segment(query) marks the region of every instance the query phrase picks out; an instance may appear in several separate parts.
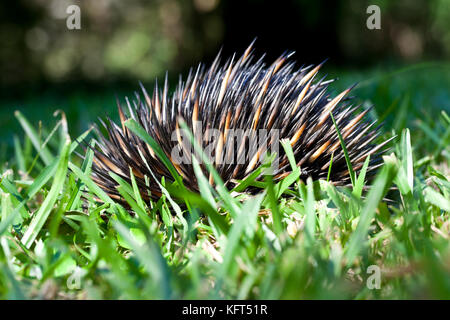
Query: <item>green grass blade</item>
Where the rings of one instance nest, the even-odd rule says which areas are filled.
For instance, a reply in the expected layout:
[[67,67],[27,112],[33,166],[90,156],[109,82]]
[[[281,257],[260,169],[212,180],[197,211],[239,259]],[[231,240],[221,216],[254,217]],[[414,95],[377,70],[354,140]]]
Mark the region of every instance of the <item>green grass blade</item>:
[[355,186],[355,175],[348,153],[345,143],[345,142],[341,134],[339,129],[333,116],[331,112],[330,115],[338,135],[340,143],[344,153],[345,158],[349,172],[351,181],[353,186]]
[[70,144],[70,140],[68,136],[67,136],[65,144],[61,152],[59,161],[51,189],[37,212],[34,216],[23,237],[21,241],[26,246],[24,247],[30,248],[43,226],[50,214],[56,201],[59,194],[63,187],[64,181],[66,180],[66,176],[69,158]]
[[402,151],[403,159],[402,163],[403,169],[406,173],[407,182],[410,190],[412,192],[414,188],[414,186],[413,161],[412,149],[411,144],[410,133],[409,129],[405,129],[403,134],[402,137]]
[[43,147],[41,143],[40,138],[37,132],[36,131],[24,116],[18,111],[16,111],[15,114],[16,117],[20,123],[22,127],[30,139],[36,150],[37,150],[45,164],[48,165],[50,164],[53,158],[53,157],[49,150],[46,146]]
[[22,172],[26,172],[26,164],[24,156],[22,147],[20,143],[19,139],[15,134],[14,136],[14,141],[15,155],[18,169]]
[[326,181],[329,182],[330,180],[332,167],[334,155],[334,150],[331,155],[330,162],[328,169],[327,177]]
[[93,193],[97,196],[103,201],[115,206],[115,202],[97,185],[93,182],[91,178],[87,175],[79,168],[75,165],[69,161],[68,165],[69,169],[74,173],[76,177],[80,179],[87,187],[89,191]]
[[272,178],[273,179],[272,175],[265,175],[266,188],[267,194],[267,204],[270,209],[272,214],[273,226],[275,234],[279,235],[282,233],[283,229],[283,224],[278,202],[276,196],[275,188],[273,182]]
[[217,206],[212,193],[211,191],[211,187],[206,177],[205,177],[195,156],[192,159],[193,168],[197,179],[200,192],[204,199],[210,204],[212,208],[216,208]]
[[259,211],[264,194],[260,194],[253,198],[246,201],[243,206],[241,211],[235,221],[230,230],[226,244],[223,257],[223,262],[221,268],[221,277],[218,278],[221,279],[226,275],[238,252],[240,248],[239,243],[246,226],[253,225]]
[[351,264],[366,242],[367,234],[368,231],[376,210],[386,191],[386,190],[391,184],[396,172],[396,168],[394,164],[390,162],[386,162],[381,171],[378,175],[370,190],[361,212],[359,221],[355,231],[351,236],[347,245],[346,254],[347,262]]
[[257,178],[261,175],[263,168],[262,166],[261,166],[257,168],[246,177],[246,178],[242,180],[238,180],[239,183],[230,191],[232,192],[241,192],[251,185],[253,185]]
[[366,174],[370,161],[370,154],[369,154],[366,159],[356,181],[356,183],[353,189],[353,194],[358,198],[360,198],[361,197],[365,181]]
[[147,238],[146,243],[142,244],[139,243],[127,227],[118,221],[114,221],[113,226],[117,231],[131,246],[136,256],[142,264],[153,281],[155,285],[155,288],[158,288],[162,294],[161,299],[170,299],[172,295],[171,284],[171,273],[169,268],[159,249],[152,239]]
[[315,235],[316,217],[316,212],[314,206],[315,200],[314,195],[313,182],[310,176],[307,180],[307,185],[301,184],[300,190],[303,200],[305,211],[305,230],[304,228],[306,238],[305,243],[307,247],[312,247],[314,244]]
[[450,200],[439,193],[433,189],[429,187],[427,187],[424,192],[425,192],[425,199],[437,207],[450,213]]

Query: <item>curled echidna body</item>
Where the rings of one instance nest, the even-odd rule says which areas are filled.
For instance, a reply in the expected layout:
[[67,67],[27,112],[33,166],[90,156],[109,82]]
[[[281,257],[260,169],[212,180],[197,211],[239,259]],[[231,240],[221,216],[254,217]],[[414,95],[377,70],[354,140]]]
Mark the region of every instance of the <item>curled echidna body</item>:
[[[209,151],[211,161],[228,187],[235,181],[243,179],[262,163],[265,150],[277,154],[274,170],[275,179],[283,178],[292,170],[283,148],[278,146],[281,139],[287,139],[292,147],[296,163],[300,166],[302,180],[310,176],[314,179],[327,178],[331,157],[332,161],[330,180],[337,184],[348,184],[350,180],[347,165],[337,132],[330,116],[331,111],[346,145],[353,168],[357,170],[361,168],[367,156],[372,155],[368,171],[373,171],[379,164],[379,155],[387,141],[377,145],[372,142],[377,136],[377,127],[363,119],[368,110],[357,113],[361,106],[352,106],[350,99],[346,97],[351,88],[332,98],[327,91],[328,84],[333,80],[315,79],[322,64],[294,70],[294,63],[287,61],[291,54],[284,54],[269,66],[265,65],[262,58],[253,62],[252,44],[239,59],[231,58],[224,65],[220,65],[220,53],[208,69],[200,64],[196,70],[190,72],[185,82],[180,81],[173,94],[169,95],[167,76],[162,91],[156,85],[151,97],[142,86],[143,99],[136,93],[136,100],[131,102],[127,99],[128,118],[119,104],[120,126],[110,120],[104,125],[109,136],[100,135],[94,154],[92,172],[93,180],[114,199],[122,200],[116,189],[117,183],[111,176],[110,171],[129,182],[131,169],[144,199],[157,198],[162,194],[157,182],[163,177],[168,181],[173,181],[170,172],[149,145],[128,129],[123,123],[130,117],[138,122],[159,145],[183,179],[185,186],[194,191],[198,189],[187,139],[183,139],[179,121],[183,119],[194,134],[195,138],[204,149]],[[201,166],[205,174],[213,182],[205,167]]]

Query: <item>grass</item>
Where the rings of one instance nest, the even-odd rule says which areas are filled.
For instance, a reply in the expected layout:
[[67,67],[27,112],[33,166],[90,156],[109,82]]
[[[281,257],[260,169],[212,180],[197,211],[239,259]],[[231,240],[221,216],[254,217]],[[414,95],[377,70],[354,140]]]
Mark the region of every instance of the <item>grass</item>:
[[[12,140],[12,153],[0,163],[0,299],[42,298],[61,299],[305,299],[369,299],[450,298],[450,183],[449,158],[450,132],[448,76],[429,69],[427,74],[417,72],[374,80],[358,89],[357,94],[367,103],[375,103],[373,116],[384,120],[383,137],[398,136],[373,182],[365,181],[365,166],[354,174],[351,187],[335,187],[327,181],[299,180],[299,170],[292,161],[292,151],[288,143],[281,144],[290,157],[293,172],[277,184],[269,176],[259,184],[262,192],[253,197],[240,192],[253,183],[256,176],[271,166],[269,162],[231,191],[226,189],[211,166],[207,166],[218,185],[213,190],[194,159],[195,174],[199,183],[199,194],[188,191],[175,170],[171,170],[176,182],[159,181],[163,196],[148,205],[142,200],[135,181],[129,184],[115,176],[120,193],[130,206],[133,215],[111,199],[90,178],[92,151],[81,160],[74,152],[84,153],[77,144],[90,133],[69,134],[65,113],[55,113],[56,125],[40,126],[18,111],[15,116],[23,132]],[[134,121],[126,125],[150,144],[152,140]],[[342,87],[362,75],[349,73],[342,80]],[[373,269],[380,271],[379,288],[373,286]]]

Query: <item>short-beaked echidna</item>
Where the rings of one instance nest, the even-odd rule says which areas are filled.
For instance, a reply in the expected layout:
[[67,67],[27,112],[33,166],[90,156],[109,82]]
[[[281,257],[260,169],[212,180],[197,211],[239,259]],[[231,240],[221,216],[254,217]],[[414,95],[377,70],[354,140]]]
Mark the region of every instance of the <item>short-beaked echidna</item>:
[[[162,91],[156,83],[152,96],[148,94],[142,85],[143,100],[137,92],[135,101],[126,100],[129,116],[126,115],[119,103],[120,126],[109,119],[107,123],[102,122],[107,132],[107,136],[100,133],[94,152],[92,179],[115,200],[123,201],[116,188],[118,184],[109,172],[113,172],[129,182],[131,169],[144,199],[157,198],[162,194],[157,181],[164,177],[166,181],[173,181],[172,175],[151,147],[123,124],[129,117],[138,122],[159,145],[183,179],[186,187],[194,191],[199,190],[189,152],[183,161],[174,161],[174,150],[185,152],[186,141],[181,138],[179,122],[182,118],[191,129],[203,148],[209,147],[211,161],[227,186],[238,180],[242,180],[262,163],[264,147],[255,146],[250,134],[246,136],[242,132],[266,132],[266,150],[270,150],[283,139],[287,139],[292,147],[296,162],[301,169],[301,178],[327,179],[331,159],[330,181],[341,186],[350,182],[348,168],[336,129],[330,116],[332,112],[345,144],[354,170],[361,169],[367,156],[372,155],[368,171],[373,171],[380,163],[380,154],[388,140],[378,145],[373,142],[377,135],[378,128],[365,120],[366,110],[359,112],[360,106],[351,104],[351,98],[346,97],[351,88],[331,98],[326,88],[333,80],[315,79],[322,64],[295,69],[295,63],[287,60],[293,53],[284,54],[267,67],[262,57],[255,62],[251,44],[238,60],[234,56],[221,66],[219,54],[208,69],[200,64],[196,70],[191,70],[186,81],[180,80],[173,94],[169,94],[167,75]],[[274,179],[281,179],[291,172],[291,167],[283,148],[277,147],[277,166],[274,171]],[[206,177],[211,177],[203,164],[202,166]],[[217,135],[211,139],[212,129],[216,129]]]

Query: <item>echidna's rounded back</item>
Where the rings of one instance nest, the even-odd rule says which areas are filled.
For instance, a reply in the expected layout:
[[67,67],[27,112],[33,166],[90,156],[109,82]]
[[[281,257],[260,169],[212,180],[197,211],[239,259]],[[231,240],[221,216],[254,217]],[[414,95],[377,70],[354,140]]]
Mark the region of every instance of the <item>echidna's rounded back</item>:
[[[331,164],[331,180],[337,184],[349,184],[347,165],[337,132],[330,116],[332,113],[345,143],[353,168],[357,170],[361,168],[366,158],[371,155],[369,173],[379,165],[379,155],[388,141],[378,145],[373,142],[377,135],[377,129],[364,118],[368,110],[360,111],[360,105],[353,106],[347,96],[351,88],[333,97],[328,93],[328,86],[333,80],[315,79],[322,64],[295,69],[295,63],[287,61],[291,54],[285,54],[266,67],[262,58],[254,63],[251,45],[239,59],[232,58],[221,66],[219,54],[208,70],[202,65],[190,72],[185,82],[180,80],[173,93],[169,94],[167,75],[162,90],[156,84],[151,96],[142,85],[142,98],[136,95],[136,100],[131,102],[127,99],[127,113],[119,104],[120,126],[110,120],[104,125],[109,134],[105,136],[99,133],[99,140],[95,149],[92,173],[94,181],[114,198],[120,201],[120,196],[115,188],[117,183],[108,173],[113,172],[130,182],[130,170],[132,171],[145,199],[156,198],[162,193],[155,180],[173,180],[171,174],[149,145],[129,130],[124,123],[130,117],[137,121],[160,146],[190,189],[197,190],[197,183],[191,161],[194,153],[179,124],[184,120],[203,149],[210,150],[208,155],[224,181],[229,185],[244,178],[264,162],[265,152],[276,153],[274,175],[277,180],[285,177],[291,170],[288,159],[279,142],[284,139],[290,142],[297,164],[301,169],[303,179],[310,176],[314,179],[326,178]],[[202,165],[205,174],[214,183],[212,177]],[[185,153],[181,158],[176,155]]]

